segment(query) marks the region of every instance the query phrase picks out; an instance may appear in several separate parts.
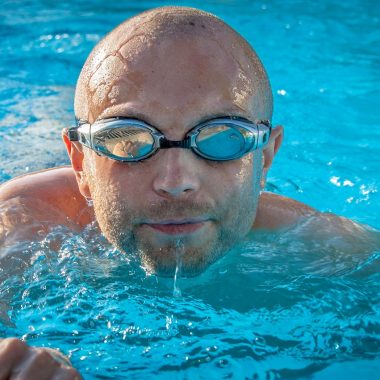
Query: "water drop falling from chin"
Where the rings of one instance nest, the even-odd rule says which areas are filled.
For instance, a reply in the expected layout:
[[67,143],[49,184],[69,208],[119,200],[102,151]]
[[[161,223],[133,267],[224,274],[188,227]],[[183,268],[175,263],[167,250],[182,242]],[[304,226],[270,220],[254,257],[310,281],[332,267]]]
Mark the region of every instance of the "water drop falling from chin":
[[174,276],[173,289],[173,296],[176,297],[180,297],[182,296],[181,291],[179,287],[179,281],[181,274],[182,264],[182,260],[184,252],[184,245],[183,243],[179,238],[176,242],[176,253],[175,251],[176,257],[176,267]]

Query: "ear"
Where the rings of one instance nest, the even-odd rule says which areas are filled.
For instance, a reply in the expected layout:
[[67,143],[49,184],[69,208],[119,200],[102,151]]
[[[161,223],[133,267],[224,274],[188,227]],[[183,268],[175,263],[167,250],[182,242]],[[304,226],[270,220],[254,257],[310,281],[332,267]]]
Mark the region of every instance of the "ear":
[[87,178],[83,170],[83,164],[84,154],[82,146],[80,143],[70,141],[67,133],[69,129],[65,128],[62,131],[62,138],[66,147],[71,163],[73,169],[75,174],[79,189],[82,195],[87,199],[91,199],[91,195],[88,184]]
[[283,135],[284,131],[282,126],[279,125],[272,129],[272,130],[269,142],[263,150],[263,170],[261,184],[261,188],[264,189],[266,182],[266,177],[270,167],[272,166],[273,159],[280,147],[283,139]]

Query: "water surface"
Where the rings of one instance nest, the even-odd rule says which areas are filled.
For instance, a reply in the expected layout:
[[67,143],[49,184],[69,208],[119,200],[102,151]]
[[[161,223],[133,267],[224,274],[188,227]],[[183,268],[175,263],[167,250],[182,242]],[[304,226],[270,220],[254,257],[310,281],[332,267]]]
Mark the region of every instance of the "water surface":
[[[341,246],[339,241],[314,240],[302,235],[305,225],[301,224],[274,235],[252,234],[238,247],[200,276],[192,279],[178,278],[174,289],[173,280],[145,274],[135,257],[122,254],[88,231],[79,235],[63,230],[55,230],[41,242],[19,242],[19,255],[10,256],[12,273],[0,271],[0,336],[21,336],[32,345],[58,347],[67,354],[86,379],[154,378],[193,379],[247,378],[264,379],[374,379],[380,371],[380,353],[379,251],[374,243],[360,250]],[[297,1],[196,1],[171,3],[197,6],[219,15],[246,37],[262,58],[271,79],[275,100],[274,122],[285,125],[285,142],[268,177],[268,190],[297,199],[323,211],[330,211],[379,229],[379,110],[379,2],[358,0],[342,3],[325,0],[316,3]],[[0,15],[0,182],[31,171],[69,163],[59,136],[62,128],[73,124],[73,97],[75,82],[86,56],[103,35],[127,17],[162,3],[142,1],[137,5],[99,1],[54,3],[41,1],[2,1]],[[374,242],[379,233],[371,232]]]

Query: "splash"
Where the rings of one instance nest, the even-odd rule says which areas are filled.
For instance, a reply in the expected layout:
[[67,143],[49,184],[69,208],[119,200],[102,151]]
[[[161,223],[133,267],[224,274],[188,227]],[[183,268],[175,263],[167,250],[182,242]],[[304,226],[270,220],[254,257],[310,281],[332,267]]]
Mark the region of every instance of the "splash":
[[179,280],[181,276],[182,264],[182,260],[184,252],[184,243],[179,239],[175,243],[176,249],[175,253],[176,257],[176,267],[174,276],[173,287],[173,296],[176,297],[181,297],[182,295],[181,290],[179,286]]

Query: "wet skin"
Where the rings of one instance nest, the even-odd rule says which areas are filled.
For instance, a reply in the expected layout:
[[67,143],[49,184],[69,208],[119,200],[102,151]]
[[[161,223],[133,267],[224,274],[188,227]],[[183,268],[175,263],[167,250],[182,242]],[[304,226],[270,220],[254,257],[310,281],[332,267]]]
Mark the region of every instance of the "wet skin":
[[[126,251],[141,251],[148,267],[159,274],[174,274],[176,258],[174,254],[179,241],[186,247],[183,258],[184,272],[198,273],[215,260],[249,232],[254,222],[263,170],[268,170],[272,160],[276,144],[280,142],[282,130],[279,126],[272,135],[272,140],[264,154],[261,150],[249,153],[241,159],[219,162],[202,159],[189,150],[177,148],[159,151],[156,155],[140,163],[122,163],[97,155],[92,151],[66,141],[74,167],[78,168],[79,189],[85,197],[93,200],[96,217],[102,231],[111,243]],[[245,58],[226,56],[224,49],[213,40],[194,37],[178,38],[171,36],[125,60],[108,54],[88,83],[86,89],[91,97],[91,107],[88,116],[90,122],[108,117],[136,117],[156,127],[170,140],[182,140],[188,131],[202,121],[219,116],[241,116],[252,121],[270,119],[270,107],[259,106],[260,91],[252,87],[251,73]],[[98,83],[106,74],[101,70],[109,70],[112,60],[112,71],[119,73],[113,77],[107,89],[108,97],[104,99],[104,88]],[[122,65],[128,66],[127,70],[122,71]]]

